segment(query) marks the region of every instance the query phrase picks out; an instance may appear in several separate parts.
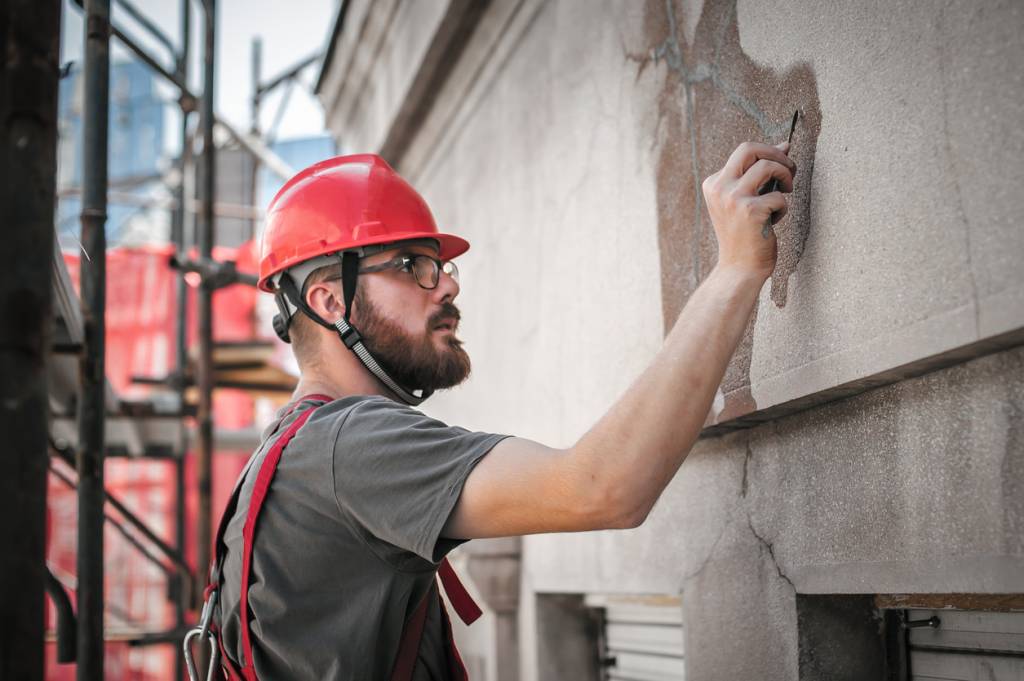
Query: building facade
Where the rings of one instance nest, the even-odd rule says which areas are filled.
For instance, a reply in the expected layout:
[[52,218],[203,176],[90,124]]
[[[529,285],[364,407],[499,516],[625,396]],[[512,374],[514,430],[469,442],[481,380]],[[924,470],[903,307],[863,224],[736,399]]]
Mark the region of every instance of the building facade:
[[453,424],[532,438],[554,446],[571,446],[649,363],[687,299],[716,262],[716,245],[699,186],[742,140],[783,141],[798,110],[791,154],[800,165],[789,216],[777,226],[780,260],[723,383],[703,435],[644,525],[634,530],[469,542],[455,561],[488,607],[485,619],[459,635],[476,679],[716,679],[1021,678],[1024,672],[1024,235],[1024,6],[1009,0],[933,2],[834,2],[501,0],[348,0],[339,15],[318,85],[327,123],[342,150],[380,152],[425,195],[441,228],[467,236],[474,248],[461,259],[463,332],[475,369],[467,385],[433,398],[425,410]]

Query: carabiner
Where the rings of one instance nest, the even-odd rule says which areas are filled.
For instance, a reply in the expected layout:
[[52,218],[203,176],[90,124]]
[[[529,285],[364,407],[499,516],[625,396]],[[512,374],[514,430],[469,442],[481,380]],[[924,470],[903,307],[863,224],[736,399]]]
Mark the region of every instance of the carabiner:
[[218,592],[215,588],[204,603],[199,625],[189,631],[183,639],[183,652],[190,681],[202,681],[199,676],[192,650],[192,643],[195,638],[206,639],[210,647],[209,663],[206,677],[206,681],[215,681],[216,670],[219,666],[219,649],[215,635],[210,630],[213,609],[217,599]]

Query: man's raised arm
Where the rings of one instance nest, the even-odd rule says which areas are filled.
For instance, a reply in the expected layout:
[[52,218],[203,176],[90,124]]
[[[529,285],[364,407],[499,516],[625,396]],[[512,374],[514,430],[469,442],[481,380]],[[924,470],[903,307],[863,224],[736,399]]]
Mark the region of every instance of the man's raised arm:
[[[760,290],[776,264],[776,238],[770,230],[762,237],[765,222],[782,218],[787,208],[783,192],[791,192],[795,166],[785,153],[789,147],[747,143],[737,148],[721,171],[704,180],[703,189],[719,245],[719,262],[687,303],[652,363],[594,426],[572,448],[556,449],[517,437],[501,441],[472,471],[442,534],[449,538],[473,538],[631,527],[640,525],[687,455],[698,436],[729,361],[741,339]],[[758,190],[776,178],[781,190],[758,196]]]

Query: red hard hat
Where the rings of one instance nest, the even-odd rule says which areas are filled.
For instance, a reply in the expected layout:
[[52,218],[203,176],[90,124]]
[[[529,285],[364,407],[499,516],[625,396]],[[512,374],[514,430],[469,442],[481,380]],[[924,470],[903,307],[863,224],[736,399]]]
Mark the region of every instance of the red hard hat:
[[269,205],[261,246],[258,288],[273,293],[272,277],[309,259],[359,247],[428,238],[438,241],[441,260],[449,260],[469,250],[468,242],[457,236],[439,233],[430,210],[422,197],[381,158],[373,153],[330,158],[300,172],[288,181],[275,196]]

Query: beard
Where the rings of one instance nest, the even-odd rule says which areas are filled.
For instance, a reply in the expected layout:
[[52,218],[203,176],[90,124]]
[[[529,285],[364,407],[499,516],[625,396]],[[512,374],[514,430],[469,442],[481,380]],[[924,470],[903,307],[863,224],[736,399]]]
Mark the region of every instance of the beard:
[[[462,342],[454,335],[460,315],[458,308],[450,302],[443,303],[441,309],[428,319],[423,334],[415,336],[406,332],[394,322],[383,315],[365,296],[362,289],[357,289],[353,307],[353,321],[361,336],[364,344],[387,374],[405,389],[431,391],[453,387],[463,382],[470,375],[471,363],[468,354],[462,347]],[[433,339],[434,330],[441,322],[454,320],[452,332],[444,337],[444,348],[438,349]]]

